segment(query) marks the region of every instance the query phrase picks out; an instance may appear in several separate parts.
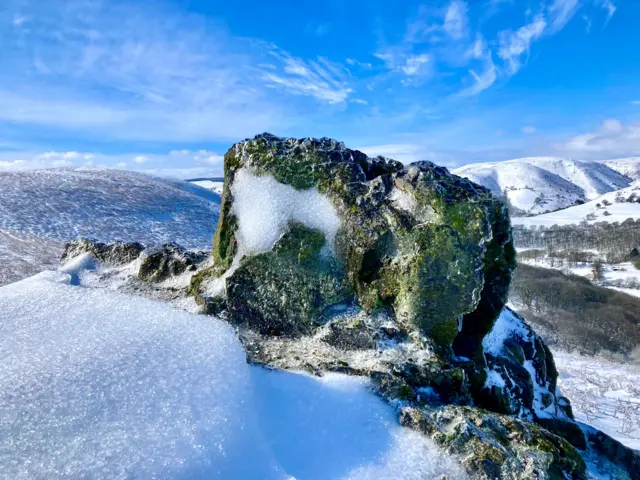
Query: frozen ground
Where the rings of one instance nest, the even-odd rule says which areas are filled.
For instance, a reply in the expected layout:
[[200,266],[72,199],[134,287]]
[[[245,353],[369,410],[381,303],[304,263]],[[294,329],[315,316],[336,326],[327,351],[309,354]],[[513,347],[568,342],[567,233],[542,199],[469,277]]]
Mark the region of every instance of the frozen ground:
[[215,193],[187,182],[167,180],[136,173],[96,169],[60,169],[23,172],[0,172],[0,285],[26,277],[57,262],[63,243],[79,236],[91,237],[103,241],[136,241],[146,244],[174,241],[188,248],[208,249],[217,223],[220,197]]
[[633,449],[640,450],[640,366],[622,364],[595,357],[584,357],[574,353],[554,351],[554,359],[560,375],[559,388],[571,401],[576,419],[603,431]]
[[74,286],[78,268],[89,264],[79,260],[62,271],[48,271],[0,289],[0,479],[50,478],[301,479],[416,479],[466,478],[452,459],[442,456],[426,438],[398,426],[393,409],[369,392],[367,380],[335,374],[319,378],[301,374],[277,372],[247,366],[243,350],[230,326],[213,318],[189,314],[159,302],[106,290]]

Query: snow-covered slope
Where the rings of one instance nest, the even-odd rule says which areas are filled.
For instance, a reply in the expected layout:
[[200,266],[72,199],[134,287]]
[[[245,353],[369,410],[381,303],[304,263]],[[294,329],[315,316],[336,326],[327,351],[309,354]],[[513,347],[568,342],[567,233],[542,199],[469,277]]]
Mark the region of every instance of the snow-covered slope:
[[590,223],[601,222],[622,222],[629,218],[640,219],[640,181],[633,183],[628,187],[603,195],[589,202],[554,212],[530,217],[518,217],[512,218],[512,224],[531,225],[543,225],[547,226],[556,225],[575,224],[585,221]]
[[610,168],[622,174],[627,176],[633,180],[640,180],[640,157],[629,157],[627,158],[613,159],[609,160],[605,160],[600,162]]
[[640,450],[640,366],[622,364],[595,357],[582,356],[577,353],[553,351],[555,362],[559,372],[558,385],[564,395],[570,399],[577,420],[599,429],[631,448]]
[[214,177],[210,178],[200,178],[185,180],[187,181],[201,187],[206,189],[211,190],[221,195],[223,190],[224,182],[224,178],[218,177]]
[[600,195],[629,186],[629,178],[600,163],[579,161],[553,157],[531,157],[501,162],[472,164],[455,169],[453,173],[465,177],[490,189],[499,196],[505,195],[515,209],[525,214],[538,214],[561,209],[596,198]]
[[92,237],[102,241],[136,241],[147,244],[175,241],[188,248],[208,249],[217,223],[220,197],[215,193],[187,182],[163,179],[138,173],[101,169],[62,169],[22,172],[0,172],[0,285],[32,274],[57,260],[61,252],[62,243],[80,236]]
[[466,478],[460,467],[423,436],[398,426],[393,409],[371,393],[365,379],[330,373],[321,378],[303,374],[272,372],[247,365],[242,348],[230,325],[216,319],[189,314],[159,302],[100,289],[73,286],[74,265],[60,272],[48,271],[0,289],[0,466],[0,478],[14,480],[38,478],[85,478],[259,479],[352,480],[436,478]]

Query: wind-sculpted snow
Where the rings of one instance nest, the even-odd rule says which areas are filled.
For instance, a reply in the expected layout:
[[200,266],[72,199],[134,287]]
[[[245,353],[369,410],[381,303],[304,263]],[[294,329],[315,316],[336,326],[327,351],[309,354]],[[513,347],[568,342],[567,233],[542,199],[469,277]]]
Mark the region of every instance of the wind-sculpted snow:
[[[137,173],[98,169],[62,170],[0,173],[0,272],[0,284],[18,280],[45,268],[57,259],[65,242],[81,236],[95,238],[101,241],[136,241],[145,244],[154,244],[174,241],[187,248],[210,249],[212,235],[216,227],[219,209],[219,196],[215,193],[186,182],[161,179]],[[33,258],[28,267],[19,268],[20,261],[14,258]],[[27,242],[9,242],[8,237],[27,236]],[[40,259],[34,257],[33,252],[40,251]]]
[[192,315],[159,302],[100,289],[73,286],[79,269],[93,266],[87,257],[74,261],[58,272],[48,271],[0,289],[0,478],[10,480],[41,478],[141,478],[265,480],[274,479],[416,479],[467,478],[456,463],[438,452],[429,439],[398,426],[392,409],[368,390],[368,380],[334,374],[319,378],[303,374],[272,372],[246,365],[245,355],[231,327],[215,318]]

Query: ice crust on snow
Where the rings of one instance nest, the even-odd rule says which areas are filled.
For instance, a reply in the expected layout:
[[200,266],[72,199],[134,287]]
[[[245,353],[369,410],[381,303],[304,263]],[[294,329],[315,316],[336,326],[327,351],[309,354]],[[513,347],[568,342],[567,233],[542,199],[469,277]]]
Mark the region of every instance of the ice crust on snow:
[[91,259],[84,256],[56,271],[47,271],[26,280],[0,288],[0,463],[0,479],[69,478],[285,479],[379,479],[466,478],[458,464],[438,451],[431,441],[399,426],[392,408],[370,392],[366,379],[333,374],[320,378],[302,374],[269,371],[247,365],[244,352],[232,329],[220,320],[182,312],[163,303],[106,290],[74,286],[74,276],[82,276],[84,267],[92,267]]
[[285,231],[288,223],[292,221],[301,223],[307,227],[323,231],[328,246],[332,247],[335,236],[340,226],[340,221],[335,208],[328,199],[314,188],[306,190],[297,190],[290,186],[280,183],[270,176],[257,176],[246,169],[241,169],[236,175],[232,190],[234,200],[233,213],[238,217],[238,231],[239,249],[242,254],[254,254],[270,250]]

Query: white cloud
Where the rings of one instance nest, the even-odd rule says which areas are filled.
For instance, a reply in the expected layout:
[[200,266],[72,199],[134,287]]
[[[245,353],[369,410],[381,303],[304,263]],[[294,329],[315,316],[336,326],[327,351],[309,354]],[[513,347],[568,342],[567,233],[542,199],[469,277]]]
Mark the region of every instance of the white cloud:
[[482,35],[479,32],[476,36],[476,39],[472,45],[467,51],[465,55],[468,58],[480,59],[485,57],[488,50],[487,44]]
[[562,29],[573,17],[580,7],[580,2],[577,0],[553,0],[548,9],[549,27],[550,33],[554,33]]
[[536,131],[536,127],[528,125],[527,126],[523,126],[521,129],[521,132],[525,134],[534,134]]
[[[103,154],[95,152],[78,152],[74,151],[64,152],[51,151],[43,152],[0,152],[0,171],[17,171],[52,168],[76,168],[81,167],[126,169],[179,178],[191,178],[199,176],[218,176],[222,174],[224,160],[222,156],[207,150],[192,151],[184,149],[170,152],[166,154],[147,153],[143,154],[136,153],[126,154]],[[146,164],[153,164],[155,168],[148,168]]]
[[353,90],[347,70],[322,58],[308,59],[296,58],[281,50],[279,56],[273,56],[273,46],[257,40],[232,36],[213,20],[185,13],[165,3],[153,2],[142,8],[132,3],[52,0],[48,2],[9,2],[6,13],[18,23],[28,22],[18,35],[3,35],[0,63],[13,74],[0,77],[0,121],[24,127],[41,126],[93,138],[109,138],[113,140],[172,141],[195,141],[228,140],[248,137],[262,131],[285,131],[300,124],[300,119],[314,116],[313,105],[292,101],[292,95],[302,95],[324,104],[339,104],[348,99]]
[[481,73],[477,73],[473,70],[468,70],[474,82],[471,86],[465,88],[458,94],[461,96],[471,96],[476,95],[487,89],[493,85],[497,79],[497,70],[490,53],[485,63],[485,70]]
[[578,135],[571,138],[566,142],[555,145],[556,149],[566,152],[578,158],[583,158],[587,159],[594,158],[609,158],[627,156],[634,156],[640,154],[640,124],[629,124],[625,125],[616,119],[608,119],[594,132]]
[[343,103],[354,90],[348,86],[347,73],[340,65],[330,62],[327,58],[319,57],[314,61],[306,61],[291,56],[285,52],[275,49],[271,53],[283,63],[282,72],[264,71],[262,77],[269,86],[278,87],[292,94],[310,96],[330,104]]
[[497,54],[507,63],[508,70],[511,75],[515,74],[522,66],[522,58],[523,54],[528,54],[531,43],[542,35],[547,23],[542,15],[537,15],[532,22],[520,28],[516,31],[505,31],[500,33],[500,47]]
[[23,25],[27,20],[27,18],[23,16],[19,15],[14,15],[13,20],[12,22],[14,26],[19,27]]
[[630,104],[635,105],[640,105],[640,100],[633,100],[635,101],[631,101]]
[[413,76],[423,74],[429,70],[429,64],[431,61],[431,57],[427,54],[416,55],[407,57],[405,65],[402,66],[401,69],[407,76]]
[[452,1],[447,8],[445,15],[443,28],[446,33],[454,39],[459,39],[465,36],[467,32],[467,26],[468,22],[467,13],[467,3],[461,0],[452,0]]
[[610,0],[600,0],[600,3],[603,9],[607,10],[607,15],[606,22],[608,22],[611,18],[617,9],[613,2]]

